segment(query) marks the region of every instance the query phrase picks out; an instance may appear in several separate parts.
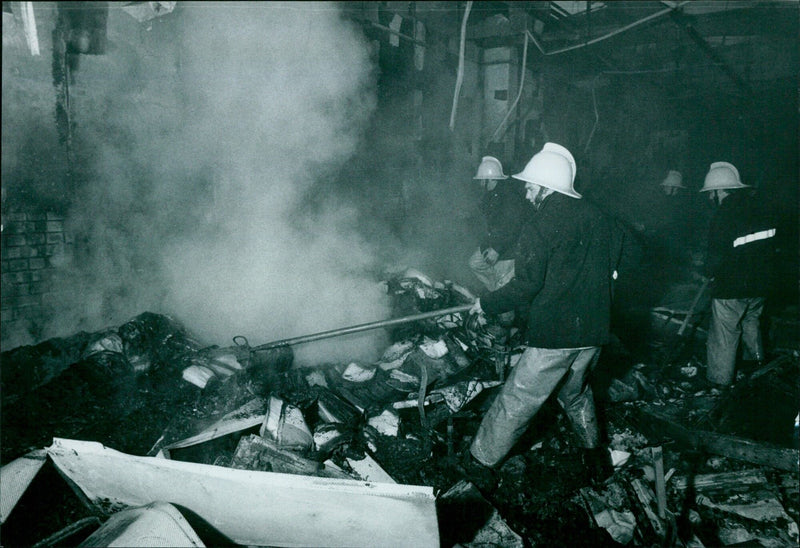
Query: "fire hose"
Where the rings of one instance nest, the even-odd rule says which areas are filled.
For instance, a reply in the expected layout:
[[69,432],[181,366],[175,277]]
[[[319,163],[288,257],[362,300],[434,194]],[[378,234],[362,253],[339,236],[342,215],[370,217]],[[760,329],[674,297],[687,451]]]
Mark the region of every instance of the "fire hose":
[[[251,354],[257,352],[330,338],[380,328],[392,326],[469,311],[473,307],[472,303],[453,307],[391,319],[372,322],[301,336],[279,340],[249,348]],[[417,403],[424,432],[429,430],[424,409],[424,401],[426,396],[427,372],[425,365],[420,365],[421,372],[420,389]],[[241,336],[236,336],[233,341],[239,346],[249,347],[247,340]],[[241,344],[238,339],[243,340]]]
[[373,329],[398,325],[467,311],[471,309],[474,304],[465,304],[458,306],[396,318],[372,322],[306,335],[274,341],[251,348],[251,352],[263,351],[285,346],[289,346],[309,342],[350,334]]

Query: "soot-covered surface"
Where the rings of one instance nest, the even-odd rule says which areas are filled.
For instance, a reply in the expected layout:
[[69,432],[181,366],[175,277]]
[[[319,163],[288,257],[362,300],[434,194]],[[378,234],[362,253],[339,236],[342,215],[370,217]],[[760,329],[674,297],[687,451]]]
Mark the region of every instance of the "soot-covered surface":
[[[519,345],[513,331],[491,324],[485,330],[456,316],[398,326],[389,333],[394,343],[376,365],[370,380],[349,380],[343,375],[350,363],[325,363],[310,367],[291,367],[293,353],[287,348],[260,354],[241,347],[203,347],[175,319],[145,312],[119,328],[52,341],[4,353],[2,460],[4,464],[32,449],[49,445],[53,437],[93,440],[133,456],[152,454],[154,448],[188,437],[255,397],[275,397],[300,409],[311,432],[318,433],[333,419],[342,436],[334,443],[297,452],[297,456],[320,463],[328,458],[358,479],[348,464],[369,454],[397,483],[432,486],[438,496],[470,476],[460,463],[497,389],[487,388],[456,411],[434,399],[421,414],[417,402],[422,371],[428,378],[426,393],[470,380],[493,381],[506,374]],[[703,388],[702,344],[683,340],[678,353],[672,331],[649,330],[651,356],[631,353],[619,338],[604,350],[595,385],[608,447],[629,456],[606,482],[590,482],[568,423],[555,402],[548,402],[497,472],[497,487],[481,495],[525,544],[543,546],[616,545],[625,534],[599,526],[598,504],[634,520],[628,545],[673,544],[696,537],[706,545],[718,545],[725,539],[781,542],[793,539],[791,521],[798,522],[797,473],[697,451],[662,437],[642,434],[643,409],[655,406],[687,427],[740,436],[777,447],[792,447],[791,418],[798,396],[798,354],[785,339],[775,366],[760,375],[741,374],[732,393],[724,394]],[[764,471],[765,482],[754,500],[765,500],[766,492],[785,509],[789,522],[736,518],[732,503],[712,505],[667,482],[667,516],[656,523],[641,501],[642,493],[654,493],[652,446],[663,446],[663,469],[677,478],[724,472],[748,474],[755,469]],[[49,462],[22,498],[1,531],[4,545],[31,545],[78,520],[93,516],[108,518],[100,509],[88,507]],[[468,300],[460,287],[414,277],[398,277],[387,283],[399,315],[445,308]],[[242,437],[259,433],[257,426],[170,453],[172,459],[228,466]],[[485,516],[443,506],[438,515],[443,546],[469,545]],[[207,365],[225,352],[238,358],[244,369],[224,375],[214,374],[203,389],[182,379],[186,367]],[[396,432],[380,431],[368,421],[399,402],[412,402],[395,411],[400,420]],[[762,402],[770,401],[771,414],[756,411]],[[213,531],[203,531],[200,537],[211,540]],[[26,370],[37,373],[22,383]],[[735,493],[735,481],[726,488]]]

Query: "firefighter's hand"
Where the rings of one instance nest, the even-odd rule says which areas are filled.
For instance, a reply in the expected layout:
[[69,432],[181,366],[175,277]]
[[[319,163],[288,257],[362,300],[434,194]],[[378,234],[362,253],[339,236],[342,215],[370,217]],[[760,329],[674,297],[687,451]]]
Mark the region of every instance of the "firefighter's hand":
[[469,314],[471,315],[476,314],[481,315],[485,314],[481,306],[480,299],[481,298],[476,298],[471,309],[469,310]]
[[714,281],[714,277],[708,277],[698,272],[692,270],[691,275],[692,279],[697,282],[704,283],[710,283]]
[[470,317],[475,317],[479,325],[485,325],[487,322],[485,317],[485,313],[482,308],[480,302],[479,298],[475,300],[472,308],[470,309],[468,313]]
[[484,259],[486,263],[492,266],[498,261],[499,255],[495,249],[491,247],[482,250],[482,254]]

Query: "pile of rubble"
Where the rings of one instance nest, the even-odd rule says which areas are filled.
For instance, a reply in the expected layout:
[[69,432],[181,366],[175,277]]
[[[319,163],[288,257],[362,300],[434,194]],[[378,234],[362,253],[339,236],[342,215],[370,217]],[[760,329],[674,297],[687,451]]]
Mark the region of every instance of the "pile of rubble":
[[[547,403],[498,472],[499,482],[495,491],[480,493],[459,463],[487,407],[522,351],[518,329],[474,322],[464,312],[424,315],[471,303],[473,295],[452,282],[435,282],[418,272],[408,271],[385,280],[397,317],[427,316],[421,320],[394,323],[388,330],[392,343],[377,361],[294,366],[291,346],[252,347],[239,336],[232,347],[205,347],[170,317],[145,312],[116,329],[53,340],[3,353],[2,474],[2,515],[4,543],[108,545],[115,538],[135,545],[138,534],[173,531],[173,544],[478,546],[573,545],[576,538],[599,545],[730,545],[745,541],[773,547],[798,542],[797,448],[790,429],[798,408],[798,350],[786,347],[763,368],[743,376],[727,394],[703,388],[703,362],[693,355],[667,363],[636,363],[598,392],[615,473],[605,481],[587,485],[568,423],[555,404]],[[77,489],[63,489],[54,470]],[[758,409],[769,400],[771,416]],[[602,360],[619,359],[611,349]]]

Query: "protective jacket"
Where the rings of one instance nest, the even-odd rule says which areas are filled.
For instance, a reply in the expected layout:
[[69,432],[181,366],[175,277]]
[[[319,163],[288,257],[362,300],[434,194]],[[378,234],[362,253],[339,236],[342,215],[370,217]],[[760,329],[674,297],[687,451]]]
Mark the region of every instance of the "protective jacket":
[[521,181],[513,180],[504,180],[498,182],[494,189],[484,193],[479,206],[480,210],[484,216],[486,224],[486,231],[480,242],[481,249],[494,248],[498,254],[500,260],[512,259],[515,244],[526,216],[530,213],[530,204],[525,199],[524,185]]
[[609,334],[612,274],[619,256],[612,252],[610,222],[596,207],[587,201],[555,193],[546,198],[539,211],[534,213],[522,230],[516,248],[516,277],[506,285],[481,297],[481,306],[486,313],[494,314],[515,309],[520,305],[529,304],[526,337],[526,345],[541,348],[577,348],[602,345],[608,342]]
[[770,288],[775,257],[776,223],[754,197],[748,195],[747,191],[737,190],[723,200],[711,222],[705,271],[706,276],[714,279],[711,297],[721,299],[730,299],[760,297],[766,296]]

